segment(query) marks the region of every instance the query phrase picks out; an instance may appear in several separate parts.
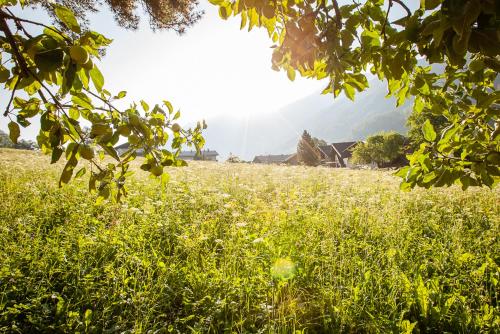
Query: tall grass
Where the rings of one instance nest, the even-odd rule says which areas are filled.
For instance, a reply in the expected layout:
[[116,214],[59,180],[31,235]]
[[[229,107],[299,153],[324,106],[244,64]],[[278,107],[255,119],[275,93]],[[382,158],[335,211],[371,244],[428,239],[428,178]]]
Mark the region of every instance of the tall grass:
[[464,192],[457,188],[399,192],[397,180],[387,172],[209,163],[193,163],[190,167],[170,170],[171,180],[163,193],[158,183],[138,171],[129,187],[131,193],[122,204],[95,205],[95,196],[87,193],[84,178],[58,190],[56,180],[62,166],[47,167],[47,158],[34,153],[0,149],[0,332],[206,333],[336,333],[439,332],[468,333],[500,331],[499,287],[500,273],[500,194],[498,190],[474,189]]

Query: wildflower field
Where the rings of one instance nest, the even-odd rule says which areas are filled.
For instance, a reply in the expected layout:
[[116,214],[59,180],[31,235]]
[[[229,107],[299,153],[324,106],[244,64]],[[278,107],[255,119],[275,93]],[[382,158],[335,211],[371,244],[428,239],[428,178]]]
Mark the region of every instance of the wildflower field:
[[500,190],[447,188],[401,192],[398,187],[399,180],[388,172],[201,162],[168,171],[171,177],[163,193],[159,182],[150,179],[138,168],[129,185],[129,196],[119,204],[106,203],[96,204],[96,196],[87,192],[86,175],[59,190],[56,182],[63,165],[49,165],[49,158],[33,152],[0,150],[0,332],[187,333],[472,333],[500,331]]

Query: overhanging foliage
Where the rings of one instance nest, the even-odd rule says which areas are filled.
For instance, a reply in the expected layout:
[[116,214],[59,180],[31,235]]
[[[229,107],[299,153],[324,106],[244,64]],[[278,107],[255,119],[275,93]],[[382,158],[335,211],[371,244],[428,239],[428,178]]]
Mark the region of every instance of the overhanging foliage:
[[[412,10],[401,0],[335,1],[272,0],[268,1],[240,0],[209,0],[219,7],[220,16],[225,19],[232,15],[241,17],[241,28],[265,27],[275,44],[272,59],[273,69],[286,71],[292,81],[298,71],[304,77],[319,79],[330,78],[324,93],[342,94],[353,100],[356,93],[368,89],[368,72],[387,82],[388,95],[396,97],[398,106],[411,96],[415,96],[414,114],[425,112],[446,117],[450,125],[438,132],[427,122],[420,124],[426,141],[410,156],[410,164],[397,174],[403,178],[402,188],[440,186],[458,183],[464,188],[474,185],[485,185],[491,187],[498,182],[500,175],[500,110],[499,105],[500,93],[494,83],[500,68],[500,15],[498,11],[498,0],[421,0],[418,10]],[[429,64],[439,64],[445,69],[440,72],[435,72]],[[394,6],[399,6],[403,15],[395,18]]]
[[[84,166],[77,170],[80,160],[87,160],[90,171],[89,190],[98,191],[101,200],[111,196],[117,199],[126,194],[125,180],[129,173],[129,163],[135,159],[137,150],[143,150],[147,161],[140,167],[155,176],[162,176],[162,182],[168,179],[164,172],[164,166],[183,166],[185,162],[177,158],[183,144],[193,145],[198,149],[205,144],[200,132],[207,126],[200,123],[193,129],[182,129],[176,121],[180,115],[168,101],[150,107],[144,100],[123,110],[115,106],[114,102],[127,96],[125,91],[113,94],[104,88],[104,76],[95,64],[111,41],[98,32],[83,30],[71,10],[57,4],[52,6],[58,22],[63,29],[24,19],[13,14],[8,7],[18,4],[16,0],[1,0],[0,5],[0,29],[4,35],[0,37],[1,53],[0,80],[11,93],[10,99],[5,107],[4,116],[9,118],[10,138],[15,144],[20,135],[20,127],[28,127],[33,117],[40,115],[40,131],[36,141],[44,153],[51,154],[51,162],[56,163],[64,154],[66,162],[59,181],[60,186],[67,183],[74,177],[82,176],[88,169]],[[126,139],[130,145],[130,149],[120,155],[113,149],[120,139]],[[29,28],[33,26],[41,26],[44,32],[33,36]],[[83,121],[91,124],[90,131],[83,131]],[[171,150],[163,149],[171,136]],[[29,6],[29,1],[19,1],[22,8]],[[103,161],[106,154],[115,161]]]

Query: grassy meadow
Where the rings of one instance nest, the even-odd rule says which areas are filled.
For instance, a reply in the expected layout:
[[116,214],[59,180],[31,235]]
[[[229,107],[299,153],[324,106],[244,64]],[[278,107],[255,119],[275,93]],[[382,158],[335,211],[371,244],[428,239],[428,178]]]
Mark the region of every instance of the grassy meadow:
[[457,333],[500,332],[500,189],[473,189],[463,192],[457,187],[406,192],[398,191],[398,180],[388,172],[201,162],[170,170],[171,178],[164,193],[158,183],[139,170],[130,180],[128,197],[120,204],[95,205],[95,195],[87,193],[86,176],[59,189],[56,182],[63,165],[49,165],[49,158],[33,152],[0,150],[0,332],[13,333],[47,332],[168,333]]

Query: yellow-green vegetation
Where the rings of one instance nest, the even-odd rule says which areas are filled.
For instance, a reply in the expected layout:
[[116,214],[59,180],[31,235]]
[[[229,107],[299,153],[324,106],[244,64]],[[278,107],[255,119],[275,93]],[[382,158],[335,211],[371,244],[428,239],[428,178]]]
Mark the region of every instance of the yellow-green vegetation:
[[61,188],[56,187],[63,164],[47,168],[47,157],[15,150],[0,150],[0,332],[54,332],[181,333],[196,332],[325,333],[348,332],[375,333],[498,332],[500,328],[499,290],[500,270],[500,191],[472,188],[464,192],[459,188],[399,191],[399,180],[387,172],[200,162],[185,168],[166,168],[172,177],[162,193],[160,184],[138,169],[130,184],[130,195],[120,204],[95,204],[96,196],[88,193],[84,176]]

